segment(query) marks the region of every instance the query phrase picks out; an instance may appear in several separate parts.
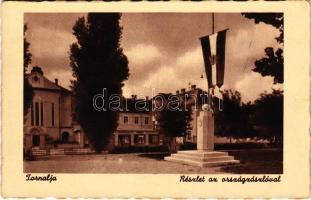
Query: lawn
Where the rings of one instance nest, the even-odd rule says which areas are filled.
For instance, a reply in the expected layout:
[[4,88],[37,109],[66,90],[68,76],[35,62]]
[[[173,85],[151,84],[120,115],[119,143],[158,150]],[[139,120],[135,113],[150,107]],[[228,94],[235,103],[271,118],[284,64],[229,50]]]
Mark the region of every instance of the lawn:
[[233,155],[236,159],[240,160],[241,164],[240,165],[224,167],[222,169],[223,171],[236,174],[246,174],[244,173],[251,174],[282,174],[283,172],[283,151],[280,149],[260,149],[256,150],[252,149],[249,149],[245,150],[240,150],[228,151],[229,155]]
[[[242,150],[226,150],[230,155],[236,157],[234,158],[240,161],[240,165],[233,165],[221,167],[219,170],[226,173],[241,174],[283,174],[283,153],[281,149],[244,149]],[[159,160],[163,160],[164,156],[166,156],[169,154],[157,153],[152,154],[142,154],[138,155]]]
[[154,174],[158,174],[162,173],[169,174],[220,174],[225,173],[242,174],[273,174],[282,173],[282,156],[282,151],[275,149],[249,149],[245,150],[236,150],[228,151],[230,155],[234,156],[241,161],[241,164],[232,166],[203,168],[176,163],[165,161],[162,159],[169,154],[165,153],[141,153],[119,154],[115,154],[97,155],[93,154],[87,155],[72,155],[54,156],[42,157],[35,161],[24,161],[24,172],[30,173],[132,173],[139,174],[143,173]]

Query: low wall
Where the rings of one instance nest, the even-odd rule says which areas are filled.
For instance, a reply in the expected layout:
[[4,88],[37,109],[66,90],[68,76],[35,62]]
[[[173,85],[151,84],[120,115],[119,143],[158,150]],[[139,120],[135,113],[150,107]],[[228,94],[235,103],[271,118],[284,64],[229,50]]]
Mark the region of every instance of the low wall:
[[73,155],[88,154],[95,153],[89,148],[56,148],[52,149],[53,148],[49,149],[32,149],[32,155],[35,156],[41,156],[58,155]]

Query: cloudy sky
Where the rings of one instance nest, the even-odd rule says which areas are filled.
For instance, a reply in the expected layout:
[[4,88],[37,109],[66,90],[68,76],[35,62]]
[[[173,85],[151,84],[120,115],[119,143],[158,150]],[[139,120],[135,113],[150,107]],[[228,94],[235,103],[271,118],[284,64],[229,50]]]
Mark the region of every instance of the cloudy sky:
[[[183,88],[189,88],[189,84],[195,84],[199,87],[207,88],[207,80],[201,78],[201,73],[205,75],[203,58],[199,38],[212,33],[211,20],[211,14],[207,13],[143,13],[123,13],[121,21],[123,28],[123,34],[121,45],[129,61],[130,77],[125,83],[123,91],[126,96],[136,94],[141,97],[152,95],[152,88],[155,88],[155,93],[162,92],[174,92]],[[251,71],[255,60],[264,56],[264,48],[268,46],[279,47],[275,39],[280,33],[274,27],[262,23],[254,24],[253,20],[246,19],[238,13],[234,14],[216,13],[215,18],[215,32],[228,28],[226,50],[226,62],[224,88],[241,91],[243,101],[255,100],[261,92],[269,92],[273,86],[273,77],[263,77],[259,74]],[[48,14],[37,14],[25,14],[24,19],[28,26],[27,39],[31,43],[30,50],[33,56],[31,66],[37,65],[41,67],[47,77],[51,80],[58,78],[61,85],[68,88],[73,77],[69,63],[69,47],[71,43],[75,42],[75,38],[72,34],[72,27],[79,16],[86,14],[62,14],[58,13]]]

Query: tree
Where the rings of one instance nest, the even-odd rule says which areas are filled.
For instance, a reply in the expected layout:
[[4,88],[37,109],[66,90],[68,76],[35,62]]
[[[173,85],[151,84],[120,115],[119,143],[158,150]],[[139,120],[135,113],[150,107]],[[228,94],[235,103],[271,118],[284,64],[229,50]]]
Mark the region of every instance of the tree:
[[172,106],[176,108],[177,109],[170,109],[167,105],[167,101],[169,94],[161,94],[161,96],[165,98],[166,102],[164,103],[165,105],[163,109],[162,109],[157,113],[155,115],[158,122],[159,126],[160,133],[165,135],[169,140],[169,148],[171,152],[175,151],[175,138],[178,137],[182,137],[187,135],[190,134],[192,128],[191,125],[192,118],[191,115],[191,109],[185,109],[180,103],[179,106]]
[[23,71],[24,77],[24,96],[23,94],[24,102],[24,117],[28,112],[29,108],[32,102],[33,96],[34,95],[33,90],[29,82],[28,83],[27,70],[28,66],[31,62],[32,54],[31,54],[29,49],[30,43],[26,40],[26,36],[27,26],[28,25],[24,24],[24,67]]
[[[265,48],[265,57],[257,60],[255,62],[255,67],[252,71],[259,73],[263,76],[270,76],[274,77],[274,84],[279,83],[283,83],[284,81],[284,67],[283,48],[278,48],[275,52],[272,47],[269,47]],[[280,34],[276,39],[278,43],[283,44],[284,40],[284,18],[283,13],[242,13],[243,16],[249,19],[254,19],[255,23],[257,24],[261,22],[268,24],[273,26],[279,30]]]
[[277,90],[273,90],[273,92],[269,94],[267,93],[262,93],[258,99],[254,103],[254,124],[256,129],[260,131],[260,137],[268,139],[273,143],[277,145],[282,145],[283,141],[283,91]]
[[256,134],[251,123],[251,110],[252,106],[250,103],[244,104],[241,101],[241,94],[237,91],[227,90],[222,91],[223,99],[223,109],[220,111],[216,108],[218,103],[218,99],[214,98],[213,100],[214,104],[215,122],[215,135],[226,137],[230,138],[249,138],[256,137]]
[[120,46],[120,41],[122,34],[122,28],[120,24],[121,13],[88,13],[87,20],[83,17],[78,19],[73,27],[73,33],[78,42],[72,44],[70,48],[70,64],[75,78],[72,82],[72,87],[74,103],[74,117],[81,126],[85,133],[91,145],[98,153],[107,147],[111,135],[117,128],[118,113],[108,109],[105,111],[96,111],[93,107],[93,97],[98,94],[102,94],[105,87],[107,98],[113,94],[118,95],[122,94],[123,81],[127,80],[129,73],[127,57],[124,55],[123,50]]

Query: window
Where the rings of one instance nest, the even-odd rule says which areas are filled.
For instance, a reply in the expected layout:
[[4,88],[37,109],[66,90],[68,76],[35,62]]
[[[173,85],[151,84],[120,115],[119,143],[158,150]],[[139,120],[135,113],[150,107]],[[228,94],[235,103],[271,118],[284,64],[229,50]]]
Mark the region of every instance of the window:
[[51,114],[52,114],[51,118],[52,116],[52,126],[54,126],[54,104],[53,102],[51,106],[53,107],[51,107],[52,111]]
[[137,117],[134,118],[134,123],[137,124],[139,123],[139,118]]
[[118,144],[122,146],[125,145],[130,145],[131,141],[130,140],[130,135],[119,135],[118,138]]
[[153,135],[149,135],[149,143],[152,144],[158,144],[159,142],[159,136],[154,134]]
[[39,82],[40,84],[40,78],[36,76],[35,76],[31,79],[35,82]]
[[145,135],[139,134],[141,135],[134,135],[134,143],[137,144],[145,144]]
[[43,123],[44,120],[43,115],[43,104],[41,101],[40,105],[41,117],[40,115],[41,119],[41,126],[45,125]]
[[124,116],[124,124],[128,124],[128,116]]
[[35,125],[38,126],[39,126],[39,104],[37,101],[35,104]]
[[33,102],[31,105],[31,124],[33,127],[34,123],[34,115]]
[[149,117],[145,117],[145,124],[149,124]]

